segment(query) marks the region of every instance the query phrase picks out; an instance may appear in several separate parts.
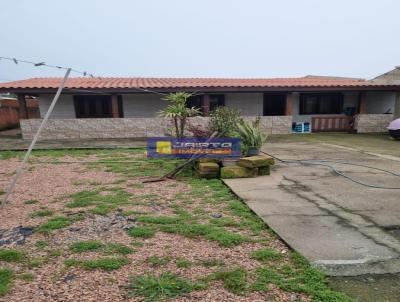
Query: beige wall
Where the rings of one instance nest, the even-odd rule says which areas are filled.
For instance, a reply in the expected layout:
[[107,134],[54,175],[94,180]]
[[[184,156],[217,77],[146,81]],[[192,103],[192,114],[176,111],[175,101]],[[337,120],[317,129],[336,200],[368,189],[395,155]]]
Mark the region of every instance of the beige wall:
[[131,94],[129,95],[122,95],[123,105],[124,117],[128,118],[139,117],[156,117],[159,111],[163,109],[167,105],[167,101],[161,100],[162,96],[158,95],[150,94]]

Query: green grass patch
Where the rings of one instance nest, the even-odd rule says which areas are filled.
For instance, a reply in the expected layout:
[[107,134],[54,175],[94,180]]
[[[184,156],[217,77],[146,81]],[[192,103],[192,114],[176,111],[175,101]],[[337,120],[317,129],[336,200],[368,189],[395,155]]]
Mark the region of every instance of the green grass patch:
[[23,262],[27,258],[24,252],[14,249],[1,249],[0,252],[0,261],[11,262]]
[[103,247],[103,244],[99,241],[93,240],[89,240],[91,241],[82,241],[76,242],[71,244],[69,248],[72,252],[77,253],[81,253],[87,251],[99,250],[99,249]]
[[61,229],[70,225],[74,222],[74,219],[68,217],[62,216],[59,216],[52,218],[46,222],[40,225],[37,229],[38,232],[42,233],[49,234],[53,231],[59,229]]
[[214,259],[204,259],[200,260],[199,263],[197,263],[205,267],[211,267],[224,266],[225,264],[222,260]]
[[177,268],[189,268],[191,267],[193,263],[191,261],[184,259],[180,258],[175,260],[175,265],[176,263]]
[[16,275],[17,278],[24,281],[29,282],[33,281],[35,276],[33,274],[29,273],[24,273],[22,274]]
[[171,260],[172,259],[168,257],[164,257],[152,256],[146,259],[146,262],[153,266],[162,266],[168,264]]
[[208,240],[218,242],[220,246],[229,247],[238,245],[242,243],[252,241],[248,237],[238,234],[227,231],[222,228],[211,225],[193,223],[195,224],[181,224],[161,225],[159,228],[161,231],[169,233],[175,233],[186,237],[193,238],[198,236],[202,236]]
[[27,205],[29,205],[36,204],[40,201],[34,200],[27,200],[23,203]]
[[70,195],[72,201],[65,204],[65,206],[70,208],[81,207],[86,207],[95,205],[95,207],[89,210],[91,213],[99,215],[104,215],[115,209],[117,206],[128,203],[131,196],[132,195],[120,188],[102,188],[92,191],[84,191],[80,192]]
[[131,277],[127,287],[128,291],[128,296],[133,297],[143,297],[145,301],[149,302],[175,298],[189,293],[193,291],[206,288],[203,283],[193,282],[170,272],[165,272],[158,276],[150,274],[149,275],[137,276]]
[[48,242],[41,240],[37,241],[36,241],[34,245],[37,248],[42,249],[44,249],[49,246]]
[[268,285],[273,284],[285,291],[291,292],[303,293],[312,296],[312,301],[321,302],[351,302],[355,301],[344,294],[335,292],[329,288],[325,280],[324,274],[314,268],[300,255],[292,252],[291,257],[293,264],[292,266],[286,265],[276,268],[268,267],[262,267],[256,270],[257,279],[254,285],[252,286],[253,290],[262,291],[268,290]]
[[108,258],[101,258],[93,260],[85,260],[69,259],[64,262],[67,267],[72,266],[82,267],[83,269],[87,270],[91,270],[100,269],[108,271],[115,270],[121,268],[121,267],[130,263],[129,259],[122,257],[112,257]]
[[150,238],[154,236],[156,232],[156,230],[152,228],[143,226],[137,226],[127,231],[128,235],[133,237],[140,238]]
[[3,296],[7,294],[11,287],[12,282],[13,278],[13,272],[9,269],[0,268],[0,296]]
[[185,221],[185,219],[179,216],[172,217],[170,216],[146,216],[144,217],[138,217],[137,220],[139,222],[147,223],[152,224],[177,224],[181,223]]
[[212,280],[219,280],[223,282],[224,288],[228,290],[237,295],[241,295],[245,293],[247,289],[248,285],[247,280],[246,282],[247,276],[247,271],[242,268],[236,268],[236,269],[228,271],[221,271],[213,273],[209,278]]
[[135,250],[129,247],[122,244],[116,243],[108,243],[104,248],[105,252],[111,254],[118,254],[125,255],[135,253]]
[[54,213],[54,211],[47,209],[42,209],[40,210],[35,211],[29,215],[33,218],[40,217],[52,216]]
[[250,258],[254,259],[259,261],[266,262],[273,260],[278,260],[283,258],[282,254],[274,250],[266,248],[265,248],[254,251],[250,254]]

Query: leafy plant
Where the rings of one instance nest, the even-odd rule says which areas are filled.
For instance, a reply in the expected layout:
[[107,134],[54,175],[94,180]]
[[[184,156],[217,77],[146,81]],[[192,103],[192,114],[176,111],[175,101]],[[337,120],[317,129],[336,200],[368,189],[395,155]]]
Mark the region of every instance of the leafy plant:
[[218,135],[223,136],[230,137],[234,137],[238,136],[238,129],[237,125],[241,120],[241,112],[237,109],[228,107],[220,106],[215,109],[210,115],[210,128],[218,133]]
[[193,107],[187,107],[187,99],[192,96],[192,94],[183,92],[172,93],[168,95],[163,99],[172,103],[164,109],[159,112],[160,116],[172,119],[175,129],[175,134],[178,139],[184,137],[184,133],[187,120],[188,117],[196,116],[200,114],[200,109]]
[[255,122],[250,123],[242,120],[237,126],[238,128],[238,132],[242,141],[242,145],[243,145],[245,151],[247,152],[248,148],[251,147],[261,148],[262,146],[265,142],[267,138],[267,137],[264,133],[263,134],[259,128],[259,118],[257,118]]

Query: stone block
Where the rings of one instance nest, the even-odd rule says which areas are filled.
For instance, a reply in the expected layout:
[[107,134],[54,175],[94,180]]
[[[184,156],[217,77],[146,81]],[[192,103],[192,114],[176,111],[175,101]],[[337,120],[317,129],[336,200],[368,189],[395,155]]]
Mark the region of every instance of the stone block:
[[237,164],[242,167],[249,168],[254,168],[272,165],[274,164],[274,160],[272,157],[264,155],[258,155],[256,156],[252,156],[248,157],[240,158]]
[[259,167],[258,170],[258,174],[259,176],[270,175],[270,166],[262,166],[264,167]]
[[207,162],[203,163],[198,163],[197,168],[199,172],[214,172],[218,173],[219,171],[219,165],[217,163],[211,162]]
[[247,168],[239,166],[226,166],[228,167],[223,167],[222,166],[220,176],[221,174],[221,178],[229,179],[230,178],[248,178],[257,176],[258,170],[258,168]]

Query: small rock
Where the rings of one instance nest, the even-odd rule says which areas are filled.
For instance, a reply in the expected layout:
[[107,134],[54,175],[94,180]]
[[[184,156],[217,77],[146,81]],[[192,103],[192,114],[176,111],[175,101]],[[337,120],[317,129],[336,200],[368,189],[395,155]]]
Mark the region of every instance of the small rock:
[[71,274],[66,276],[63,278],[64,283],[65,282],[66,282],[74,280],[76,277],[76,275],[75,274]]
[[216,218],[221,218],[222,216],[222,214],[218,213],[215,213],[211,214],[211,217]]
[[68,229],[69,231],[73,232],[77,232],[81,230],[81,228],[77,227],[72,227]]

